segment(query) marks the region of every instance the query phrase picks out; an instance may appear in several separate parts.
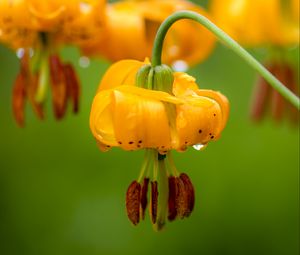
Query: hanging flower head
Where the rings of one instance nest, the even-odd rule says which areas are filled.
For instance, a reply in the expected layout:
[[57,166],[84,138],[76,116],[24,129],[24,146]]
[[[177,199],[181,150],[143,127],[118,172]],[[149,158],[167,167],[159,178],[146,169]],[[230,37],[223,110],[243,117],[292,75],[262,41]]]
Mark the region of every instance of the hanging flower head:
[[[103,39],[93,46],[89,47],[83,47],[83,52],[88,55],[97,55],[104,56],[113,61],[129,58],[141,60],[150,55],[153,44],[154,38],[159,26],[164,20],[168,16],[178,10],[189,10],[194,11],[206,16],[209,16],[203,9],[187,1],[181,0],[152,0],[132,1],[126,0],[107,5],[105,14],[106,16],[106,24]],[[183,20],[174,25],[169,32],[164,45],[163,61],[178,68],[183,68],[200,62],[207,58],[214,46],[215,39],[207,30],[195,22],[188,20]]]
[[[17,51],[17,55],[21,60],[21,67],[13,89],[13,107],[15,119],[20,126],[24,126],[25,121],[24,114],[24,110],[26,99],[30,101],[39,118],[44,118],[43,106],[46,98],[46,93],[50,83],[52,95],[53,110],[56,118],[59,119],[63,118],[66,112],[68,100],[72,103],[74,113],[78,112],[80,88],[78,80],[74,69],[70,63],[64,63],[59,56],[58,51],[60,45],[70,43],[76,45],[89,45],[94,39],[102,28],[100,11],[104,9],[104,1],[95,1],[91,0],[81,1],[77,0],[67,1],[9,0],[0,0],[0,41],[12,49]],[[86,29],[88,22],[90,25],[90,30]]]
[[[297,80],[297,74],[293,65],[286,58],[284,54],[290,47],[299,44],[299,0],[290,0],[286,1],[276,0],[266,0],[262,1],[258,0],[211,0],[211,9],[216,23],[235,39],[243,45],[247,47],[266,47],[271,49],[269,59],[265,65],[276,77],[292,91],[296,94],[299,94]],[[261,119],[270,107],[273,119],[279,121],[283,119],[285,112],[290,115],[292,121],[297,123],[299,116],[297,110],[290,105],[279,93],[269,87],[267,82],[263,78],[259,77],[255,87],[253,100],[251,110],[251,118],[257,121]]]
[[150,214],[152,222],[157,229],[161,229],[165,223],[166,218],[172,220],[189,216],[194,206],[194,188],[188,176],[178,172],[171,157],[171,150],[185,151],[189,145],[199,149],[204,147],[210,142],[218,139],[227,122],[229,109],[228,101],[221,93],[210,90],[199,89],[194,78],[184,73],[173,73],[170,68],[164,65],[153,67],[146,61],[142,62],[131,60],[124,60],[112,65],[103,78],[93,102],[90,117],[90,128],[101,150],[106,151],[113,147],[119,147],[125,150],[134,150],[145,149],[145,159],[141,170],[140,177],[129,186],[126,197],[126,204],[128,216],[135,226],[143,218],[148,202],[147,194],[149,182],[151,183],[150,202]]

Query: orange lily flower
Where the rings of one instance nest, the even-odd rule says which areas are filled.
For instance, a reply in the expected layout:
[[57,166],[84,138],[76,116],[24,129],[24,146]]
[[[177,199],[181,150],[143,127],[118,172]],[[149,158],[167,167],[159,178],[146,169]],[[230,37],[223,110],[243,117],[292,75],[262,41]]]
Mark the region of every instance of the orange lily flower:
[[[88,55],[101,55],[113,61],[129,58],[141,60],[150,55],[155,35],[161,23],[171,14],[176,11],[183,10],[189,10],[194,11],[206,16],[209,16],[203,9],[187,1],[181,0],[156,0],[130,1],[128,0],[106,5],[106,24],[103,38],[93,47],[83,48],[83,52]],[[176,23],[170,30],[165,40],[163,58],[164,62],[175,66],[182,65],[189,66],[200,62],[207,58],[213,49],[215,40],[212,34],[200,25],[190,20],[184,20]]]
[[[24,115],[25,99],[28,98],[39,118],[44,116],[43,109],[47,88],[50,84],[54,114],[57,119],[61,119],[65,115],[68,99],[73,103],[73,113],[78,111],[80,89],[78,79],[73,67],[70,63],[62,63],[57,53],[57,48],[64,42],[60,40],[61,33],[66,31],[66,28],[75,17],[78,19],[86,14],[87,11],[78,12],[81,10],[88,10],[88,4],[83,1],[67,1],[63,2],[59,1],[13,0],[1,0],[0,5],[0,41],[17,51],[17,55],[21,60],[21,67],[13,91],[13,105],[14,115],[18,124],[24,127]],[[86,37],[79,42],[87,41]],[[72,26],[72,30],[76,29]]]
[[[296,70],[290,62],[283,57],[283,51],[294,45],[299,45],[299,0],[291,0],[287,1],[275,0],[266,0],[262,1],[258,0],[211,0],[211,10],[216,23],[234,38],[243,45],[247,47],[272,47],[272,53],[279,48],[279,53],[272,60],[272,55],[266,65],[268,69],[292,91],[299,96]],[[251,108],[251,116],[253,120],[257,121],[261,120],[269,108],[271,109],[271,115],[274,120],[279,121],[283,119],[285,113],[288,114],[293,122],[298,123],[299,115],[296,109],[274,90],[270,88],[268,84],[263,78],[259,77],[255,87],[253,100]]]
[[[138,80],[143,69],[150,67],[148,61],[142,62],[131,60],[124,60],[116,63],[107,71],[102,80],[92,105],[90,117],[90,128],[101,150],[106,151],[113,147],[119,147],[125,150],[133,150],[146,149],[146,156],[143,169],[138,181],[134,181],[128,188],[126,201],[128,217],[135,226],[143,216],[147,203],[147,196],[148,184],[151,178],[145,169],[150,169],[153,160],[153,179],[151,183],[151,190],[150,213],[153,225],[159,230],[164,226],[166,216],[170,220],[189,216],[194,206],[194,189],[189,178],[186,174],[179,174],[172,162],[170,150],[185,151],[189,145],[199,149],[204,147],[211,141],[218,139],[227,122],[229,111],[229,104],[227,98],[220,93],[211,90],[199,89],[193,77],[181,72],[162,74],[160,82],[164,87],[169,81],[172,87],[170,92],[148,89],[144,79]],[[160,171],[165,172],[165,176],[158,177],[156,166]],[[160,75],[158,71],[154,71],[156,75]],[[168,164],[164,161],[165,157]]]
[[64,17],[62,29],[57,36],[58,40],[59,40],[67,44],[75,45],[81,47],[89,47],[94,44],[102,40],[103,32],[105,21],[103,17],[105,16],[105,8],[106,0],[86,0],[84,1],[73,0],[66,2],[67,11]]
[[284,46],[299,43],[299,0],[289,0],[284,3],[280,0],[266,0],[262,1],[258,0],[211,0],[211,10],[217,24],[227,32],[235,39],[245,46],[255,46],[270,45]]

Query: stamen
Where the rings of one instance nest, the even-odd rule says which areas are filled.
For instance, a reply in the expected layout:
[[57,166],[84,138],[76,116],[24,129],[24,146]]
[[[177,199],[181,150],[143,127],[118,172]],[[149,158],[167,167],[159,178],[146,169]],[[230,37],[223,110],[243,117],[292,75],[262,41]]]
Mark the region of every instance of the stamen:
[[71,64],[66,64],[64,65],[63,66],[63,70],[65,78],[66,85],[67,87],[68,95],[71,99],[73,104],[73,113],[77,113],[79,110],[79,103],[80,87],[79,82],[73,67]]
[[170,176],[168,180],[169,193],[168,202],[168,220],[171,221],[175,219],[177,215],[176,207],[176,203],[177,189],[176,177],[172,176]]
[[50,75],[51,79],[52,97],[53,106],[54,110],[55,116],[57,119],[61,119],[64,115],[66,110],[67,92],[67,90],[64,73],[63,72],[63,67],[58,56],[56,55],[51,55],[49,58]]
[[12,104],[14,117],[17,123],[20,127],[24,127],[25,121],[24,114],[25,102],[26,96],[26,92],[24,80],[22,73],[19,73],[17,77],[13,87]]
[[142,187],[141,191],[140,206],[140,214],[142,219],[144,220],[145,216],[145,211],[148,203],[147,196],[148,190],[149,178],[144,178]]
[[151,154],[149,150],[147,149],[146,148],[143,162],[141,169],[140,174],[138,178],[138,182],[141,183],[141,180],[144,178],[146,169],[150,168],[149,167],[149,164],[151,160]]
[[[276,90],[272,90],[271,103],[271,110],[273,119],[278,122],[282,119],[284,111],[285,105],[284,99],[283,98]],[[273,73],[276,78],[285,84],[285,75],[284,66],[280,65],[278,65],[273,68],[275,69]]]
[[184,218],[187,211],[188,205],[188,196],[185,187],[184,183],[180,178],[176,178],[177,189],[175,203],[177,214],[178,217],[182,219]]
[[179,178],[183,181],[187,195],[187,206],[186,210],[184,214],[185,217],[187,217],[190,215],[194,208],[195,196],[194,188],[192,183],[190,180],[190,179],[187,174],[183,173],[181,173]]
[[177,169],[173,160],[173,158],[171,152],[168,152],[167,155],[168,163],[171,169],[171,173],[172,172],[174,176],[179,176],[179,173]]
[[140,215],[140,204],[141,190],[141,186],[137,181],[133,181],[128,188],[126,195],[126,204],[127,214],[130,221],[135,225],[136,225],[139,223]]
[[155,224],[157,219],[157,215],[158,199],[158,190],[157,181],[151,181],[151,190],[150,207],[150,215],[152,223]]

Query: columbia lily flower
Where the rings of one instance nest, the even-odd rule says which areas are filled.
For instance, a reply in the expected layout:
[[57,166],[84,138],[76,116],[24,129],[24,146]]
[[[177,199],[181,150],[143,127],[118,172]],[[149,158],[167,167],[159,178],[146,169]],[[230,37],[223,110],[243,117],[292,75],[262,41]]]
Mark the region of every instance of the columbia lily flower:
[[[244,46],[249,47],[264,47],[271,48],[271,53],[277,53],[273,56],[270,56],[266,64],[269,71],[285,84],[290,90],[299,95],[297,80],[297,74],[295,68],[284,56],[284,51],[288,50],[290,47],[299,45],[299,0],[291,0],[287,1],[275,0],[266,0],[262,1],[258,0],[211,0],[211,10],[216,23],[230,35]],[[268,83],[260,76],[255,86],[253,101],[251,108],[251,116],[253,120],[257,121],[261,120],[270,107],[272,117],[275,121],[279,121],[283,119],[285,112],[289,115],[292,122],[297,123],[299,116],[297,110],[289,103],[277,92],[269,87]]]
[[[103,39],[92,47],[83,48],[83,52],[87,55],[98,55],[103,56],[110,60],[115,61],[123,59],[130,58],[141,60],[150,55],[156,33],[160,25],[168,16],[176,11],[183,10],[189,10],[197,12],[205,16],[209,16],[202,8],[184,0],[148,0],[134,1],[126,0],[106,5],[106,22]],[[174,25],[169,31],[164,44],[163,59],[164,63],[170,64],[177,68],[189,66],[199,63],[207,58],[213,49],[215,40],[213,35],[199,24],[189,20],[182,20]]]
[[148,61],[142,62],[131,60],[124,60],[116,63],[109,68],[102,80],[92,105],[90,117],[90,128],[101,150],[106,151],[114,147],[119,147],[128,151],[145,149],[145,157],[139,178],[131,183],[126,193],[126,206],[129,219],[135,226],[144,217],[146,208],[148,204],[148,189],[149,183],[151,188],[149,209],[152,223],[157,230],[163,227],[167,218],[171,221],[177,218],[181,219],[190,215],[194,206],[194,188],[187,174],[179,172],[174,165],[171,155],[171,150],[184,151],[191,145],[198,149],[205,147],[210,142],[218,139],[227,122],[229,111],[229,103],[225,96],[218,92],[198,88],[194,78],[184,73],[174,72],[166,65],[151,67]]
[[[0,0],[0,42],[5,44],[12,49],[17,51],[17,55],[21,60],[20,71],[15,82],[13,90],[13,109],[15,118],[19,126],[24,126],[25,121],[24,116],[25,103],[27,98],[31,102],[34,110],[39,118],[44,118],[43,106],[46,98],[46,93],[50,83],[54,114],[57,119],[61,119],[65,114],[68,100],[72,101],[74,113],[78,112],[80,88],[79,82],[74,69],[70,63],[63,63],[58,54],[58,49],[61,44],[69,42],[64,35],[67,26],[71,27],[72,31],[76,31],[76,25],[71,23],[85,18],[90,11],[88,1],[62,1],[12,0]],[[84,33],[77,36],[73,36],[74,43],[83,44],[94,36],[86,37]],[[82,30],[83,24],[79,24]],[[61,38],[65,38],[64,42]]]

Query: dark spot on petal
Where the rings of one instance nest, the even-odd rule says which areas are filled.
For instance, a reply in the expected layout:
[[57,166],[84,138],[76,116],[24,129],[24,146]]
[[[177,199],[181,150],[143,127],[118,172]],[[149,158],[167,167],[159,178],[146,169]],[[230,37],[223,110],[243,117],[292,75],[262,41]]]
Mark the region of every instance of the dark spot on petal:
[[161,146],[162,149],[166,147],[165,146]]
[[197,132],[202,133],[202,130],[201,129]]
[[139,140],[138,143],[142,143],[142,140]]
[[213,136],[209,137],[212,139],[215,137]]
[[186,144],[189,142],[185,141],[185,145]]
[[133,144],[135,142],[131,141],[130,140],[129,144]]
[[212,134],[213,133],[209,133],[210,137]]
[[138,148],[142,147],[140,146],[142,145],[137,145]]
[[121,145],[123,143],[121,141],[117,141],[119,142],[117,143]]
[[213,116],[216,116],[216,114],[213,114]]

